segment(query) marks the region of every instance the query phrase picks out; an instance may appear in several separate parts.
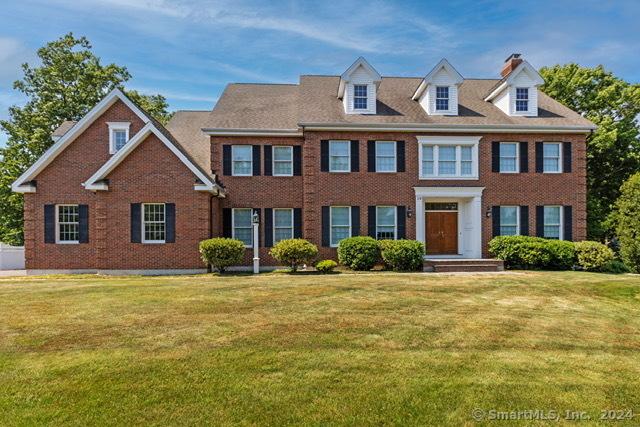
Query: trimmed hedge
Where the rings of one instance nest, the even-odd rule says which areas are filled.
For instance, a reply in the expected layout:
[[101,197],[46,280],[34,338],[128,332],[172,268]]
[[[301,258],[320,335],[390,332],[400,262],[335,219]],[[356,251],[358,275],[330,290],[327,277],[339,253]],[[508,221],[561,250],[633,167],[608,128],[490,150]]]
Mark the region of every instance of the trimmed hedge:
[[340,263],[354,270],[363,271],[371,270],[379,259],[380,253],[377,240],[371,237],[361,236],[347,238],[341,240],[338,246],[338,258]]
[[203,261],[206,265],[210,265],[223,274],[227,267],[242,263],[245,251],[244,243],[240,240],[227,238],[213,238],[200,242],[199,249],[200,254]]
[[614,259],[614,252],[607,246],[599,242],[591,241],[584,241],[582,242],[576,242],[575,247],[578,265],[585,271],[593,271],[600,272],[605,270]]
[[331,260],[322,260],[317,263],[316,266],[317,271],[323,274],[325,274],[332,273],[335,268],[337,267],[337,263],[335,261]]
[[575,248],[573,242],[547,239],[525,236],[501,236],[493,238],[489,243],[489,251],[491,255],[504,261],[506,268],[533,269],[568,270],[572,268],[575,262]]
[[382,259],[387,269],[391,269],[395,271],[414,271],[422,269],[425,250],[424,244],[414,240],[406,240],[382,240],[378,242]]
[[318,247],[305,239],[286,239],[278,242],[269,252],[272,257],[291,268],[294,273],[301,266],[307,264],[311,264],[318,254]]

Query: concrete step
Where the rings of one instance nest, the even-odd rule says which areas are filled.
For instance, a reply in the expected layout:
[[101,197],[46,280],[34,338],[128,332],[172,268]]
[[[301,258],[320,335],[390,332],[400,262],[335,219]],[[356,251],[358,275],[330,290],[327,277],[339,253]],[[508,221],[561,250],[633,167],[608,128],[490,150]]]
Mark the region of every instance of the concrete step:
[[502,260],[492,259],[472,259],[451,258],[447,259],[426,259],[423,264],[423,270],[430,272],[479,272],[504,271],[504,264]]

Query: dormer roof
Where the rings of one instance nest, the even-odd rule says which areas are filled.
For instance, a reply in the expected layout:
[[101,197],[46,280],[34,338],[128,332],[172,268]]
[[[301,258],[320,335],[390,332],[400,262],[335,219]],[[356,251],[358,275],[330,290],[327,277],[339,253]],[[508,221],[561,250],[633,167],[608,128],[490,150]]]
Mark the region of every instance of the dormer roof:
[[353,75],[361,66],[369,76],[374,83],[378,84],[382,79],[381,75],[368,63],[364,57],[360,57],[340,76],[340,80],[338,90],[338,98],[341,99],[344,95],[346,84],[350,82]]
[[418,100],[428,85],[432,83],[434,78],[441,70],[445,71],[451,80],[452,84],[459,85],[464,81],[464,79],[461,74],[450,64],[446,58],[442,58],[439,62],[425,77],[420,84],[414,93],[412,97],[413,100]]
[[486,95],[485,101],[491,101],[507,87],[513,85],[520,74],[525,73],[529,78],[531,80],[532,86],[539,86],[544,84],[544,80],[537,70],[524,59],[517,67],[497,83],[487,96]]

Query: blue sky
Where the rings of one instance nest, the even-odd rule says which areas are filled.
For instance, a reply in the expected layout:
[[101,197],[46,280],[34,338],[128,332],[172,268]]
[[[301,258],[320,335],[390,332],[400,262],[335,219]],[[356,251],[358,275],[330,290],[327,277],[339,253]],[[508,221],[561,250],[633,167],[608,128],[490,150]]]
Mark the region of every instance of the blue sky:
[[[127,67],[133,76],[126,86],[147,93],[160,93],[167,96],[171,109],[211,109],[227,82],[297,82],[299,74],[340,74],[361,54],[383,75],[423,76],[444,56],[466,77],[496,77],[505,58],[512,52],[519,52],[536,67],[569,62],[590,66],[601,64],[631,82],[640,82],[640,1],[634,1],[472,1],[455,0],[426,2],[368,1],[290,1],[276,2],[208,0],[21,0],[4,2],[0,16],[0,118],[6,118],[8,106],[24,101],[11,87],[12,81],[20,77],[20,63],[27,62],[35,64],[37,48],[69,31],[88,37],[104,63],[114,62]],[[0,134],[0,145],[7,138]]]

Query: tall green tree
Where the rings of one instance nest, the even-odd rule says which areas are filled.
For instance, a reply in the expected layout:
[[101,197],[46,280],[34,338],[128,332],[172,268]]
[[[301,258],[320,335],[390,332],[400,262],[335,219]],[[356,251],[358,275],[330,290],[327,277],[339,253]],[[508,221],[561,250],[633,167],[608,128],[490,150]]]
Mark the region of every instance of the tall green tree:
[[592,68],[582,67],[574,63],[549,67],[543,67],[540,71],[546,82],[541,89],[550,96],[576,111],[596,124],[599,128],[587,138],[588,236],[592,239],[602,239],[616,233],[606,220],[620,192],[621,185],[631,175],[640,169],[640,148],[638,116],[640,112],[640,84],[631,84],[599,66]]
[[[11,184],[53,144],[51,133],[65,120],[79,120],[112,89],[123,86],[131,77],[126,68],[115,64],[103,65],[93,52],[90,42],[84,37],[77,38],[70,33],[48,43],[37,51],[41,64],[37,66],[22,64],[24,76],[12,86],[26,96],[28,102],[22,107],[14,106],[9,109],[9,118],[0,122],[0,126],[8,136],[7,146],[0,150],[0,241],[13,244],[23,244],[23,195],[11,192]],[[161,122],[166,122],[169,118],[166,99],[160,95],[147,96],[134,91],[126,91],[132,99]]]
[[640,171],[630,177],[622,186],[620,190],[621,194],[615,204],[614,214],[612,216],[612,222],[616,228],[616,234],[619,240],[620,248],[620,253],[625,264],[635,273],[640,273]]

